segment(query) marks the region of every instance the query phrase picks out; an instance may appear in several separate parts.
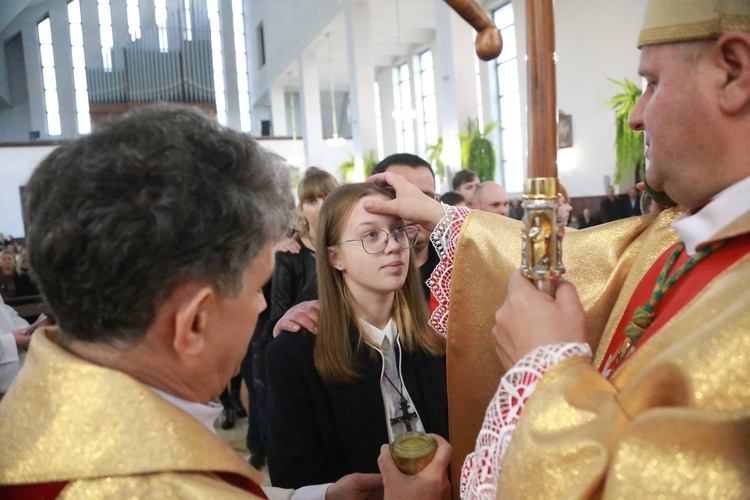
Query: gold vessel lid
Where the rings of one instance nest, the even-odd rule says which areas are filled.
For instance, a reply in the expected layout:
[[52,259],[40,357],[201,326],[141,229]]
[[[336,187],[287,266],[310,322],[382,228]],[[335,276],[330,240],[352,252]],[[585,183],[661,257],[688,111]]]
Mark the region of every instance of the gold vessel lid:
[[556,178],[552,177],[540,177],[538,178],[530,178],[525,181],[525,188],[523,196],[524,199],[557,199],[558,195],[557,182]]

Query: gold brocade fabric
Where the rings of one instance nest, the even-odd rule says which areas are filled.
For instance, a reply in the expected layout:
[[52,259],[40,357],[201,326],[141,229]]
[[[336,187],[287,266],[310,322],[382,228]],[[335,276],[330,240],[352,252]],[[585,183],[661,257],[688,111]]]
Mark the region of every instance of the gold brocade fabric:
[[525,406],[505,457],[498,485],[498,498],[738,498],[747,498],[750,491],[750,306],[750,256],[746,256],[719,276],[648,341],[607,381],[591,364],[580,358],[570,359],[551,369],[542,379]]
[[215,472],[228,472],[249,478],[260,484],[263,477],[216,435],[191,416],[165,400],[134,379],[122,373],[88,363],[57,346],[57,328],[47,328],[34,334],[24,367],[0,405],[0,484],[6,485],[64,481],[71,481],[61,494],[61,498],[159,498],[171,496],[181,498],[255,498],[250,494],[228,484],[216,476]]
[[[447,361],[450,432],[453,450],[452,473],[454,478],[460,477],[462,461],[474,448],[487,406],[497,388],[503,370],[498,361],[491,332],[496,310],[503,304],[510,273],[521,265],[521,222],[480,211],[472,211],[463,227],[457,242],[451,289]],[[602,357],[637,283],[653,263],[678,238],[668,225],[680,213],[673,209],[656,216],[634,217],[581,231],[567,230],[563,242],[563,261],[567,270],[565,277],[575,285],[587,315],[588,340],[595,352],[599,345],[596,360]]]

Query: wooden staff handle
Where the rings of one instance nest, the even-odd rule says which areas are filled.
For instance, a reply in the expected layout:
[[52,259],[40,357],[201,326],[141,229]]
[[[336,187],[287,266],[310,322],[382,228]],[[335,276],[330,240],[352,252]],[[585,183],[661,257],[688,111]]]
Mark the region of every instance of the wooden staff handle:
[[485,61],[489,61],[499,56],[502,50],[503,44],[501,33],[481,6],[474,0],[443,0],[478,32],[475,43],[475,50],[478,57]]
[[557,177],[557,122],[555,49],[553,8],[551,0],[526,0],[527,30],[528,78],[529,140],[528,178]]

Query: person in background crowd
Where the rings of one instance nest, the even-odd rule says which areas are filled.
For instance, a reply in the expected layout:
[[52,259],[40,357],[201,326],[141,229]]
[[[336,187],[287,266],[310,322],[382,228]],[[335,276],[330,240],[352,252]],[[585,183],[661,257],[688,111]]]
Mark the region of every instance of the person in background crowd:
[[0,295],[6,300],[11,298],[34,295],[38,295],[38,290],[28,274],[19,274],[16,268],[16,264],[14,254],[8,249],[0,251]]
[[518,198],[513,198],[510,205],[509,210],[509,217],[518,220],[523,220],[524,211],[521,200]]
[[582,213],[582,217],[580,220],[580,224],[579,228],[584,229],[598,225],[602,223],[600,219],[593,217],[589,208],[585,208]]
[[28,257],[27,251],[25,250],[15,256],[16,264],[16,269],[19,275],[25,274],[29,274],[30,268],[30,263]]
[[456,206],[461,206],[466,207],[467,205],[465,198],[460,194],[454,191],[450,191],[445,193],[441,196],[439,201],[447,205]]
[[600,217],[603,222],[609,222],[620,219],[623,217],[621,204],[615,196],[613,186],[606,186],[606,196],[600,202]]
[[637,188],[632,187],[629,191],[628,199],[623,201],[622,212],[623,216],[626,217],[642,215],[641,202],[641,197]]
[[463,196],[466,201],[468,207],[472,204],[476,190],[480,183],[480,181],[476,173],[467,169],[463,169],[456,173],[452,180],[452,186],[454,191]]
[[560,205],[558,206],[557,213],[562,225],[567,227],[570,218],[570,214],[572,210],[571,200],[566,188],[560,183],[559,186],[559,192],[560,190],[559,199]]
[[504,188],[494,181],[485,181],[478,186],[475,195],[474,200],[478,209],[484,211],[493,213],[504,216],[508,216],[510,202],[507,194]]
[[31,339],[31,334],[24,331],[29,325],[13,308],[5,304],[0,295],[0,401],[8,390],[11,384],[15,379],[23,364],[28,346]]

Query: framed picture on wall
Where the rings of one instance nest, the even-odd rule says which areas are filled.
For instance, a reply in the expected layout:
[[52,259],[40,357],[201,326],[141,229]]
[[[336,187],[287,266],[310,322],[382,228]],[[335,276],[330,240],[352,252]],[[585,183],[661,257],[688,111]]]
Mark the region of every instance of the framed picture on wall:
[[560,111],[558,117],[558,149],[573,147],[572,130],[572,115]]

